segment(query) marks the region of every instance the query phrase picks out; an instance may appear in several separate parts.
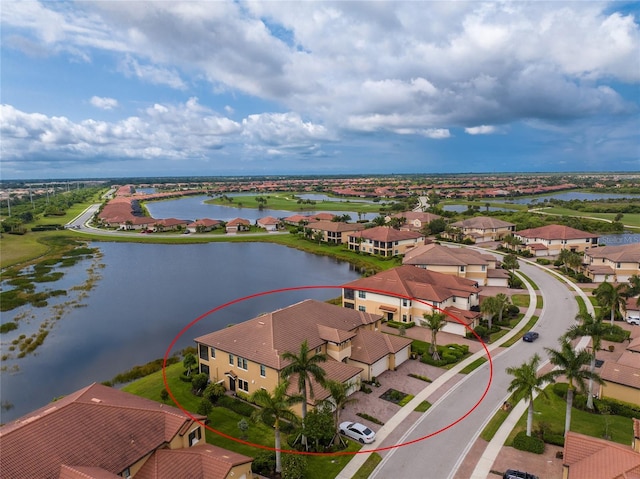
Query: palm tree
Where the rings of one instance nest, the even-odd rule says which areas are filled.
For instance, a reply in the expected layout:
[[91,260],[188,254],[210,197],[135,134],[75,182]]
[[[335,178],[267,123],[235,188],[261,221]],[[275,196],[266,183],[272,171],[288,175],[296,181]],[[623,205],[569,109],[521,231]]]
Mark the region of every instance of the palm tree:
[[[327,361],[327,354],[319,353],[311,354],[306,339],[301,345],[298,353],[286,352],[282,353],[282,359],[286,361],[290,361],[281,371],[281,376],[288,380],[292,375],[297,374],[297,379],[298,389],[302,396],[302,419],[304,428],[304,420],[307,414],[307,386],[308,384],[310,397],[313,398],[314,394],[311,379],[315,379],[321,385],[325,384],[326,375],[325,370],[318,364]],[[306,444],[306,439],[303,435],[303,444]]]
[[627,285],[623,283],[616,286],[606,281],[598,286],[593,292],[600,307],[606,310],[610,310],[610,323],[613,325],[617,309],[618,310],[626,311],[626,294]]
[[[634,273],[628,280],[628,286],[627,293],[628,297],[634,297],[640,295],[640,275]],[[640,296],[635,304],[640,305]]]
[[568,339],[564,337],[560,339],[560,349],[545,348],[550,357],[550,362],[557,367],[545,376],[551,379],[554,379],[559,376],[565,376],[568,382],[566,414],[564,436],[569,431],[571,419],[571,410],[573,401],[575,386],[582,392],[586,391],[585,379],[591,378],[600,384],[604,383],[599,375],[583,367],[591,362],[591,354],[586,350],[577,351],[573,349]]
[[[564,335],[569,339],[574,339],[587,336],[591,337],[592,346],[592,350],[590,368],[591,373],[595,373],[596,359],[597,352],[601,347],[603,337],[607,334],[612,333],[615,327],[602,321],[602,317],[594,318],[590,313],[582,312],[575,317],[582,323],[572,325]],[[589,377],[587,405],[588,409],[594,409],[592,389],[593,383],[593,379]]]
[[509,297],[505,293],[500,293],[495,296],[496,310],[498,317],[499,324],[502,320],[502,318],[504,313],[508,308],[510,301]]
[[342,382],[331,380],[327,380],[325,384],[326,389],[330,392],[330,397],[324,401],[334,410],[334,419],[335,433],[334,437],[340,437],[338,430],[340,422],[340,412],[346,405],[357,402],[358,398],[347,396],[347,386]]
[[540,356],[536,353],[529,361],[524,363],[518,367],[510,367],[506,369],[507,373],[513,376],[507,391],[513,393],[514,398],[517,402],[525,398],[528,402],[528,410],[526,432],[526,436],[531,436],[534,409],[533,405],[534,393],[540,393],[547,397],[547,395],[543,388],[549,378],[545,375],[541,376],[537,373],[540,361]]
[[288,381],[283,381],[274,389],[273,394],[264,389],[258,389],[250,396],[250,400],[260,407],[253,412],[252,417],[254,421],[262,422],[269,425],[274,423],[275,435],[276,473],[282,473],[281,455],[280,421],[285,420],[294,423],[298,421],[298,416],[289,408],[294,404],[302,400],[302,396],[288,396],[286,392],[289,385]]
[[441,359],[440,358],[437,347],[437,334],[446,324],[446,314],[439,312],[432,312],[431,314],[427,313],[424,314],[424,320],[423,324],[431,330],[431,338],[430,351],[429,351],[432,356],[433,360],[437,361]]
[[491,329],[493,316],[497,313],[498,305],[497,300],[496,302],[496,297],[487,297],[483,299],[483,300],[480,306],[481,311],[486,317],[488,321],[488,326],[489,330]]

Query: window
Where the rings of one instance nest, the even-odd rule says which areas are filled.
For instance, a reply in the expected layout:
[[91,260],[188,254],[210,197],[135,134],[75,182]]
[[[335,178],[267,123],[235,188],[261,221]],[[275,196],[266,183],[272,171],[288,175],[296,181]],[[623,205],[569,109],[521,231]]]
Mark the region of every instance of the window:
[[121,476],[125,478],[131,478],[130,468],[126,468],[122,473]]
[[248,392],[249,389],[248,382],[244,380],[240,379],[238,379],[238,389],[239,389],[245,392]]
[[215,348],[211,347],[210,350],[210,355],[212,359],[215,359]]
[[345,308],[350,309],[355,309],[355,305],[353,303],[349,303],[345,302],[344,305]]
[[362,299],[366,299],[366,292],[364,291],[358,291],[358,297]]
[[260,364],[260,376],[262,377],[266,377],[266,369],[265,365]]
[[481,271],[484,271],[482,272],[486,271],[486,265],[482,265],[481,267]]
[[354,290],[350,289],[344,289],[344,298],[349,300],[353,300],[355,296],[354,294]]
[[402,315],[402,320],[403,322],[407,322],[407,315],[405,314]]
[[619,268],[617,269],[621,268],[621,264],[619,261],[616,266],[616,268]]
[[465,270],[465,266],[460,266],[460,272],[464,272]]
[[366,312],[366,307],[364,306],[359,306],[358,309],[361,312]]
[[208,352],[208,348],[204,345],[200,344],[199,347],[199,355],[200,359],[207,360],[209,359]]
[[229,354],[229,363],[232,367],[234,364],[234,356],[233,354]]
[[197,428],[190,432],[188,438],[189,442],[189,446],[193,446],[198,443],[201,438],[201,431],[200,427]]
[[210,370],[208,365],[200,363],[200,373],[205,373],[208,377],[209,375]]
[[237,357],[237,366],[242,369],[247,370],[247,359],[239,357]]
[[321,354],[322,352],[322,347],[320,346],[316,348],[315,351],[316,354]]

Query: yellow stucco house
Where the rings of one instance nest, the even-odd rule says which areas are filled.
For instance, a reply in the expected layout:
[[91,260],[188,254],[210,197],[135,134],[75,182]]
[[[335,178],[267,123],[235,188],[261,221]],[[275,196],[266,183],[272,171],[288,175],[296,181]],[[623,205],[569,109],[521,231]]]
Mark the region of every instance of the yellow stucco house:
[[631,276],[640,274],[640,242],[622,245],[603,246],[585,251],[584,259],[585,269],[585,274],[595,282],[602,282],[606,280],[613,282],[627,282]]
[[455,222],[450,224],[451,229],[442,233],[443,237],[452,239],[458,241],[465,239],[472,239],[475,243],[479,243],[502,240],[505,236],[515,233],[515,224],[510,223],[496,218],[483,216],[478,216]]
[[424,243],[425,238],[423,234],[413,231],[401,230],[397,230],[391,227],[379,226],[348,234],[348,246],[350,250],[387,257],[403,255],[412,249]]
[[546,225],[542,227],[527,229],[513,233],[514,237],[521,241],[523,244],[520,249],[529,251],[537,257],[550,256],[557,256],[561,250],[565,249],[572,252],[583,253],[587,250],[598,246],[598,235],[579,230],[568,226],[558,225]]
[[304,226],[306,232],[311,235],[320,234],[321,236],[320,241],[327,243],[341,244],[347,242],[349,235],[364,229],[364,225],[361,223],[352,223],[329,221],[321,221],[311,222]]

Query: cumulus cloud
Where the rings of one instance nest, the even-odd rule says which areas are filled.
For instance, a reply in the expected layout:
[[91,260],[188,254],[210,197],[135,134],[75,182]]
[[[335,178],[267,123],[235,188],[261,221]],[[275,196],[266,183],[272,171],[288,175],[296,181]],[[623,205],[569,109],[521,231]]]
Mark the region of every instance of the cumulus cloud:
[[90,100],[91,104],[96,107],[105,110],[112,110],[118,106],[118,102],[116,99],[104,97],[93,96]]
[[491,134],[496,132],[496,128],[494,126],[488,125],[479,125],[481,126],[471,127],[465,128],[465,132],[468,134],[473,135],[480,135]]

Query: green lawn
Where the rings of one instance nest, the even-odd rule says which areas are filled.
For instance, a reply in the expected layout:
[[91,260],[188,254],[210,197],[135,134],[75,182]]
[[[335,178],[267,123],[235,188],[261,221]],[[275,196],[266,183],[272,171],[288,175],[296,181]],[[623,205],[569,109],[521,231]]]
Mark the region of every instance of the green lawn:
[[382,458],[378,453],[372,453],[367,459],[364,464],[360,468],[353,477],[352,479],[367,479],[380,462],[381,462]]
[[[612,221],[615,217],[617,213],[598,213],[578,211],[566,208],[554,207],[546,207],[542,209],[543,213],[568,216],[578,216],[610,220]],[[624,224],[633,227],[640,227],[640,214],[625,213],[621,221]]]
[[523,308],[527,308],[528,307],[530,302],[530,298],[528,294],[515,294],[511,296],[511,303],[515,305],[516,306]]
[[[630,446],[633,438],[632,419],[619,416],[594,414],[573,408],[572,413],[571,430],[586,435],[599,438],[603,437],[607,421],[611,441]],[[554,394],[551,385],[545,389],[548,395],[548,400],[541,395],[534,400],[534,419],[533,430],[537,429],[540,423],[546,423],[554,433],[562,434],[564,430],[566,403],[563,399]],[[526,429],[526,411],[517,423],[505,444],[510,446],[517,433]]]

